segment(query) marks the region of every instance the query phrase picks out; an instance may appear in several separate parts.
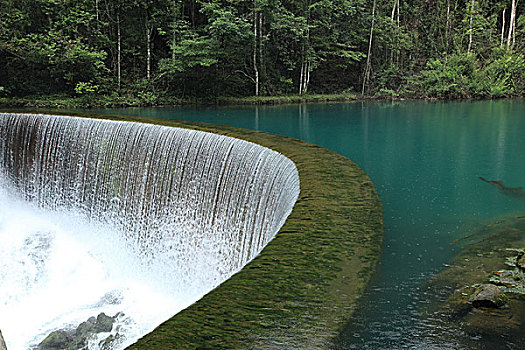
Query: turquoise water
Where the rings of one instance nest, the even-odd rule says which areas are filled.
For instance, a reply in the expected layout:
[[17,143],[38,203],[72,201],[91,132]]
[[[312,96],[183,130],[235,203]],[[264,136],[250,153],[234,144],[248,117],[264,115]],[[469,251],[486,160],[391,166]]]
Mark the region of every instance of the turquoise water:
[[341,338],[340,347],[344,349],[399,349],[406,348],[429,349],[462,348],[458,343],[434,343],[433,330],[436,324],[419,323],[422,304],[428,303],[429,298],[422,285],[433,275],[441,270],[458,248],[450,243],[497,216],[525,210],[525,200],[504,196],[492,186],[479,180],[478,176],[503,181],[507,187],[525,186],[525,104],[523,100],[500,101],[431,103],[421,102],[386,103],[314,104],[288,106],[154,109],[132,109],[99,111],[104,112],[199,121],[259,130],[298,138],[333,150],[352,159],[368,173],[376,185],[384,206],[385,238],[381,262],[369,288],[363,299],[363,304]]

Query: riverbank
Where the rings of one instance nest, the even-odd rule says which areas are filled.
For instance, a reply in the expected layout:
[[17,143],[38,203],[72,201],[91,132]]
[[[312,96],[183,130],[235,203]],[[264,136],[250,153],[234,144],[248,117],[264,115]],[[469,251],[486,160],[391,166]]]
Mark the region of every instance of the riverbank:
[[224,106],[247,105],[277,105],[311,103],[375,101],[435,101],[470,100],[474,101],[485,100],[522,98],[522,95],[509,95],[494,97],[489,96],[464,99],[433,98],[418,96],[400,96],[389,94],[384,94],[369,96],[365,96],[355,93],[340,93],[338,94],[315,94],[293,95],[265,96],[233,97],[221,97],[206,99],[190,99],[171,97],[157,97],[147,94],[140,94],[136,96],[112,96],[74,97],[61,95],[0,98],[0,107],[5,110],[22,108],[27,109],[49,109],[53,110],[70,109],[112,108],[143,107],[171,107],[194,106]]
[[377,97],[365,97],[350,93],[342,93],[340,94],[317,94],[270,96],[232,97],[222,97],[206,99],[189,99],[170,97],[156,97],[146,94],[140,94],[137,96],[104,96],[82,97],[74,97],[61,95],[0,98],[0,108],[33,108],[66,109],[105,108],[140,107],[158,107],[195,105],[199,106],[214,105],[261,105],[284,104],[325,102],[348,102],[353,101],[377,99]]

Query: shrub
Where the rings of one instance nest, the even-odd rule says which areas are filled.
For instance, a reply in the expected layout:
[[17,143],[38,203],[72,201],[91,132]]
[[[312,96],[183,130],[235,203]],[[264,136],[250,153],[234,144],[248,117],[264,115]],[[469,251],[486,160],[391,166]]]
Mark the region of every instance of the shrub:
[[480,73],[480,94],[489,95],[493,97],[523,93],[525,86],[525,60],[523,54],[504,50],[499,48],[494,50],[494,58]]
[[425,69],[411,79],[411,83],[414,85],[415,89],[425,96],[445,99],[456,98],[464,98],[471,97],[472,89],[476,79],[476,71],[477,61],[473,55],[459,54],[454,54],[442,59],[432,59],[428,61]]
[[94,85],[92,81],[88,82],[78,82],[75,87],[75,93],[79,95],[90,95],[95,94],[98,90],[98,85]]

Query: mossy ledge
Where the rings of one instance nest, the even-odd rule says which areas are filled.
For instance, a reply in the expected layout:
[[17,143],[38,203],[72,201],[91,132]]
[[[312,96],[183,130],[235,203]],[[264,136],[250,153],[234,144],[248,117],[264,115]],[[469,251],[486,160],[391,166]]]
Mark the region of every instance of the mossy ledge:
[[105,119],[124,120],[157,124],[194,129],[235,137],[257,143],[280,152],[295,162],[299,171],[301,186],[300,196],[292,212],[274,240],[269,243],[259,255],[239,272],[195,303],[171,318],[132,345],[127,349],[323,349],[331,347],[332,342],[352,313],[377,264],[381,249],[383,234],[382,207],[374,185],[366,173],[350,160],[327,149],[295,139],[256,131],[201,123],[148,118],[103,115]]

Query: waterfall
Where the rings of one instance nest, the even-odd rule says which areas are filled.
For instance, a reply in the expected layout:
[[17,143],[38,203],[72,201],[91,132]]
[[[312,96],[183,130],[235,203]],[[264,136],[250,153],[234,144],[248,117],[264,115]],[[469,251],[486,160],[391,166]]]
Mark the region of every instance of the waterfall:
[[[232,275],[257,255],[276,234],[291,211],[299,193],[299,177],[294,163],[283,155],[259,145],[230,137],[192,130],[147,124],[60,116],[0,113],[0,176],[5,198],[16,196],[32,206],[32,210],[44,210],[46,217],[68,215],[74,218],[63,221],[82,220],[86,223],[80,235],[82,240],[95,240],[97,233],[111,231],[109,245],[119,257],[125,255],[123,265],[133,259],[133,268],[137,273],[154,279],[168,295],[190,295],[191,303]],[[37,267],[45,265],[46,255],[38,250],[49,245],[46,230],[36,227],[30,240],[36,248],[31,253]],[[6,272],[0,270],[0,297],[3,291]],[[9,348],[9,331],[0,323]],[[147,331],[164,320],[155,320],[156,325],[147,325]],[[110,263],[119,264],[113,256]],[[0,215],[0,236],[3,219]],[[17,254],[25,254],[18,249]],[[134,340],[128,337],[127,343]]]

